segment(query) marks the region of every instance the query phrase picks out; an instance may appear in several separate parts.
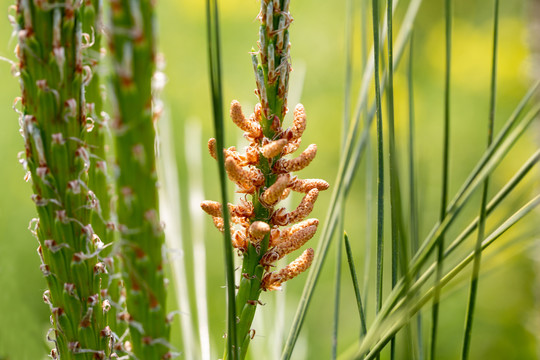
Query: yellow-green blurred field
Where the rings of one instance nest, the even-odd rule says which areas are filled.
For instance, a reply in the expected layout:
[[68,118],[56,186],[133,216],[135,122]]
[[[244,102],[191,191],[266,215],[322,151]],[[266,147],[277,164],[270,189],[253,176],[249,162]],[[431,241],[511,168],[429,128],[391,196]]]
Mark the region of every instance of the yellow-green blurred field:
[[[0,62],[0,233],[0,359],[21,360],[44,359],[48,346],[45,337],[49,324],[48,308],[41,299],[46,284],[39,270],[36,241],[27,229],[28,223],[36,214],[30,198],[31,188],[24,180],[24,171],[16,159],[23,146],[12,104],[19,93],[18,80],[12,76],[9,62]],[[165,54],[168,81],[163,95],[167,118],[170,123],[178,167],[186,267],[193,269],[190,240],[197,232],[185,225],[194,221],[190,214],[188,172],[192,169],[187,158],[202,155],[205,199],[219,199],[217,167],[206,151],[206,140],[213,135],[209,86],[204,2],[191,0],[161,0],[158,6],[160,50]],[[540,249],[532,245],[539,236],[537,212],[528,216],[485,254],[472,340],[471,359],[537,359],[540,355],[540,280]],[[317,143],[319,152],[312,166],[301,173],[304,178],[323,177],[333,186],[340,154],[345,82],[345,1],[291,0],[291,12],[295,20],[291,28],[292,57],[291,98],[297,93],[309,116],[303,144]],[[454,2],[451,128],[450,195],[455,193],[486,147],[492,32],[492,2],[484,0],[459,0]],[[421,8],[414,32],[414,74],[416,125],[416,142],[421,235],[425,236],[438,217],[441,170],[444,62],[444,32],[443,1],[425,1]],[[506,120],[531,83],[534,66],[530,46],[540,36],[530,30],[532,1],[508,0],[501,3],[496,129]],[[254,77],[249,52],[258,39],[258,0],[225,0],[220,3],[224,94],[225,103],[238,98],[247,113],[256,102]],[[331,248],[292,359],[330,359],[335,258]],[[257,314],[259,328],[252,343],[254,359],[275,359],[280,352],[281,342],[273,337],[272,322],[283,327],[283,337],[287,334],[306,277],[302,276],[288,284],[286,293],[265,295]],[[204,217],[205,232],[208,304],[212,359],[221,355],[226,321],[222,240],[209,218]],[[469,267],[465,275],[443,294],[438,359],[456,359],[460,354],[468,289]],[[360,279],[364,276],[364,243],[376,239],[366,239],[365,161],[362,162],[346,208],[345,227],[351,239]],[[343,262],[339,348],[342,352],[358,339],[359,322],[348,270]],[[492,178],[492,189],[498,189],[509,179],[538,145],[538,122],[500,166]],[[405,164],[408,115],[405,58],[395,77],[396,125],[399,150]],[[489,218],[488,230],[537,192],[538,175],[537,171]],[[15,39],[6,14],[0,22],[0,56],[14,60]],[[360,54],[361,28],[357,15],[354,37],[355,47],[352,85],[354,102],[358,92],[361,76]],[[452,228],[451,235],[455,235],[478,213],[479,195]],[[185,148],[186,126],[197,127],[202,129],[200,149]],[[324,220],[331,192],[320,195],[313,216]],[[227,146],[236,144],[241,134],[231,122],[226,123]],[[176,319],[172,343],[180,349],[180,324]],[[283,317],[276,315],[274,304],[279,301],[285,304]],[[368,304],[368,318],[373,319],[374,291]],[[0,7],[7,14],[11,1],[0,0]],[[401,18],[407,1],[398,4],[397,19]],[[503,248],[501,244],[517,237],[517,245]],[[176,310],[176,303],[171,291],[170,308]],[[467,249],[472,249],[475,240],[471,236]],[[193,308],[180,310],[180,314],[194,312]],[[428,316],[424,316],[426,333],[429,328]],[[194,286],[190,269],[189,286]],[[375,273],[373,260],[371,276]]]

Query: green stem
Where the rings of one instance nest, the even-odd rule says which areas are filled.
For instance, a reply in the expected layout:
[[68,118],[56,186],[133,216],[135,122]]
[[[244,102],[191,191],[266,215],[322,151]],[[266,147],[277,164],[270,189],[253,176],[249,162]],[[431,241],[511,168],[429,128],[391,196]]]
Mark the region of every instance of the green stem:
[[86,144],[87,126],[84,105],[83,19],[82,8],[77,6],[53,7],[48,3],[26,0],[20,0],[17,4],[20,71],[23,109],[20,122],[25,140],[26,156],[25,166],[32,180],[33,196],[39,218],[32,229],[40,244],[38,251],[42,261],[41,269],[47,281],[48,289],[43,296],[50,307],[55,347],[51,356],[66,359],[87,360],[109,356],[110,333],[106,330],[107,316],[102,306],[101,286],[105,265],[99,261],[98,255],[101,250],[95,239],[91,224],[91,215],[94,205],[89,187],[90,147]]
[[[489,176],[484,182],[478,226],[478,234],[475,246],[475,252],[467,311],[462,352],[462,359],[465,360],[469,358],[469,354],[474,313],[477,294],[482,252],[481,249],[485,233],[485,223],[487,215],[487,204],[489,181]],[[488,120],[488,139],[487,143],[488,147],[492,144],[493,137],[494,119],[495,115],[496,97],[496,81],[498,36],[499,0],[495,0],[494,13],[493,45],[491,83],[490,102]]]
[[[445,23],[446,45],[446,63],[445,78],[444,101],[444,123],[443,146],[442,192],[441,196],[440,215],[439,219],[442,222],[446,215],[448,193],[449,165],[449,142],[450,120],[450,83],[451,61],[451,5],[451,0],[445,0]],[[433,299],[432,316],[431,346],[430,359],[436,359],[436,343],[439,317],[440,295],[440,287],[437,285],[442,275],[443,269],[444,237],[443,233],[437,240],[438,247],[437,254],[437,272],[435,281],[436,285]]]
[[111,11],[112,32],[110,42],[114,69],[112,77],[113,87],[113,125],[118,171],[116,175],[118,224],[123,265],[123,279],[126,287],[127,309],[129,313],[129,324],[134,354],[140,359],[161,359],[169,353],[170,347],[168,343],[170,328],[166,312],[166,297],[163,258],[164,234],[159,218],[155,145],[155,116],[152,92],[152,80],[156,65],[154,2],[149,0],[122,0],[113,4]]

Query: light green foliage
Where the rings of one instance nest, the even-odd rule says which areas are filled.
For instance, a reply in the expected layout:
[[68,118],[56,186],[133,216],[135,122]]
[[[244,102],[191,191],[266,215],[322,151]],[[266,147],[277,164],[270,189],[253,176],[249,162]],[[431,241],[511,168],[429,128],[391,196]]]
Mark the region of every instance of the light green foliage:
[[153,107],[152,80],[156,66],[154,3],[150,1],[125,1],[111,2],[111,31],[110,48],[113,59],[113,73],[112,78],[114,90],[111,95],[113,104],[112,125],[116,147],[116,166],[115,171],[118,201],[117,206],[118,226],[124,281],[126,289],[128,318],[134,353],[139,359],[163,359],[169,352],[168,342],[170,327],[166,312],[163,255],[164,234],[159,218],[156,164],[154,119],[158,115]]
[[95,207],[96,199],[88,187],[88,171],[90,164],[90,150],[85,141],[88,129],[85,117],[83,84],[87,75],[83,55],[82,16],[80,4],[75,2],[56,3],[21,0],[17,5],[19,46],[18,51],[23,110],[20,116],[20,123],[25,141],[25,165],[31,178],[34,192],[33,198],[39,217],[32,224],[32,230],[40,242],[38,252],[42,260],[41,268],[49,288],[44,294],[44,301],[50,305],[53,329],[49,336],[54,340],[56,345],[52,355],[67,359],[102,359],[109,354],[110,333],[106,327],[106,318],[101,295],[101,279],[106,266],[97,259],[102,245],[95,235],[90,222],[91,212]]

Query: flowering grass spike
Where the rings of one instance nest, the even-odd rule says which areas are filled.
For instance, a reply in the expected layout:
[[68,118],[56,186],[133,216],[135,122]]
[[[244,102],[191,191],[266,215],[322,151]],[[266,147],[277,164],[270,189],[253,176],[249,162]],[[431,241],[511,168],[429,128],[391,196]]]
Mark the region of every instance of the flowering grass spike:
[[[244,137],[250,142],[242,154],[234,146],[224,150],[225,166],[229,179],[238,186],[238,192],[246,195],[237,205],[228,204],[232,225],[231,229],[232,245],[244,259],[236,301],[238,321],[237,334],[238,354],[244,359],[253,333],[251,326],[261,291],[276,290],[285,282],[297,276],[308,269],[315,255],[311,248],[304,251],[297,259],[281,270],[274,270],[277,261],[301,247],[316,234],[318,219],[307,219],[320,192],[328,188],[327,181],[316,179],[299,179],[291,173],[304,169],[315,157],[318,147],[313,143],[295,158],[283,158],[299,149],[307,118],[303,105],[296,105],[292,127],[285,129],[281,128],[287,111],[287,98],[289,75],[291,69],[289,51],[289,26],[292,22],[288,0],[262,0],[259,16],[261,23],[259,34],[259,51],[252,54],[257,88],[255,92],[259,100],[252,114],[246,118],[238,101],[232,101],[230,111],[231,120],[244,132]],[[224,228],[221,205],[212,201],[206,201],[201,204],[202,209],[211,216],[216,227],[223,232]],[[278,207],[279,202],[287,198],[292,190],[305,194],[297,208],[289,212],[283,207]],[[209,139],[208,146],[211,157],[217,158],[216,139]]]

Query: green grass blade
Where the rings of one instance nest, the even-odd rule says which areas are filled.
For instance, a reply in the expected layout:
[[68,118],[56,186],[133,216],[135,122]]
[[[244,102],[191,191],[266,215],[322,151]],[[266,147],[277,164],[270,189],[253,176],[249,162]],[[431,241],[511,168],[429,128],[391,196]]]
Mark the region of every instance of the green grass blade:
[[[367,101],[367,91],[361,97],[352,122],[350,128],[344,152],[346,155],[341,158],[333,191],[319,243],[315,251],[316,255],[310,270],[303,293],[299,301],[299,305],[281,356],[283,360],[290,359],[312,296],[325,259],[336,224],[337,204],[341,192],[347,192],[354,177],[354,172],[366,144],[366,139],[369,135],[369,126],[365,128],[359,141],[355,143],[358,127],[359,118]],[[396,49],[394,61],[394,69],[398,66],[407,43],[410,32],[421,4],[423,0],[413,0],[409,5],[396,41]],[[373,69],[368,66],[365,71],[363,83],[372,75]],[[370,112],[368,119],[374,119]]]
[[377,182],[377,245],[376,266],[377,270],[376,281],[376,313],[380,310],[382,304],[383,280],[383,252],[384,246],[383,241],[384,219],[384,165],[383,142],[382,116],[381,101],[381,93],[379,77],[379,13],[379,4],[378,0],[372,0],[373,29],[374,43],[374,77],[376,104],[377,128],[377,157],[378,161]]
[[[224,143],[223,97],[221,79],[221,63],[218,10],[217,0],[207,0],[207,30],[208,50],[210,70],[210,78],[212,98],[214,126],[216,137],[217,149],[224,149]],[[225,266],[226,274],[228,318],[227,325],[227,347],[228,353],[233,360],[238,358],[237,347],[235,293],[234,266],[231,242],[229,215],[229,211],[223,211],[224,228],[224,248]],[[220,188],[222,196],[222,208],[226,209],[228,204],[227,195],[227,188],[225,166],[223,151],[217,151],[217,158],[219,174]]]
[[[537,150],[518,171],[492,199],[487,206],[486,211],[488,215],[497,208],[497,207],[515,188],[528,173],[540,160],[540,150]],[[479,216],[474,221],[467,226],[460,234],[448,247],[445,252],[445,258],[458,247],[477,227],[479,223]]]
[[[415,153],[415,136],[414,138],[415,128],[414,97],[413,76],[413,51],[414,47],[413,36],[411,33],[409,53],[409,64],[407,74],[408,90],[409,112],[409,134],[408,143],[409,147],[408,151],[409,193],[409,212],[410,234],[411,244],[410,249],[412,254],[415,254],[419,246],[419,234],[418,201],[416,184]],[[419,360],[424,358],[422,335],[422,317],[420,313],[416,315],[416,329],[413,333],[416,338],[416,343],[413,348]]]
[[362,305],[362,299],[359,288],[357,276],[355,268],[354,261],[347,233],[344,233],[344,240],[345,244],[346,252],[349,268],[357,302],[357,306],[360,319],[361,329],[361,333],[360,331],[361,336],[365,335],[367,331],[367,327],[366,323],[364,307]]
[[[352,42],[354,27],[354,5],[352,0],[346,0],[346,17],[345,32],[346,50],[345,79],[344,106],[342,124],[342,151],[346,144],[350,113],[351,86],[352,74],[353,42]],[[334,311],[332,353],[332,359],[336,359],[337,355],[339,320],[340,298],[342,248],[340,241],[336,245],[335,292],[334,300],[335,302]],[[344,219],[345,203],[343,194],[340,200],[340,232],[344,232]]]
[[[427,302],[433,298],[436,290],[434,285],[423,294],[414,304],[410,305],[403,300],[393,307],[393,313],[389,313],[384,324],[378,320],[377,327],[385,329],[378,332],[381,336],[377,337],[368,335],[360,346],[354,358],[367,360],[375,357],[394,334],[403,326],[407,323],[408,319],[422,308]],[[531,200],[507,219],[482,242],[482,252],[491,245],[503,234],[520,220],[540,205],[540,195],[537,195]],[[475,255],[474,250],[464,258],[459,263],[446,273],[437,286],[441,288],[445,286],[454,278],[463,271],[468,264],[474,260]],[[437,263],[433,263],[417,281],[411,289],[418,289],[427,279],[429,274],[433,274],[436,269]],[[364,357],[361,356],[369,350],[369,353]],[[406,314],[401,313],[406,310]]]
[[[336,242],[336,262],[335,277],[334,306],[333,333],[332,336],[332,359],[336,360],[337,356],[338,337],[339,321],[340,297],[341,273],[342,249],[341,242]],[[343,227],[343,222],[341,221],[340,227]]]
[[[442,187],[440,213],[440,222],[445,218],[447,205],[448,191],[449,167],[449,142],[450,120],[450,83],[451,61],[451,19],[452,15],[451,0],[445,0],[445,20],[446,58],[444,100],[444,119],[443,152]],[[440,297],[438,290],[441,287],[437,286],[433,299],[432,316],[431,345],[430,350],[430,359],[436,359],[436,345],[439,315]],[[438,284],[442,275],[443,268],[444,234],[441,234],[437,241],[438,242],[437,261],[438,265],[435,283]]]
[[[466,320],[462,352],[462,359],[467,360],[469,356],[472,328],[478,285],[481,261],[481,245],[484,237],[485,227],[485,222],[487,214],[487,202],[489,182],[489,178],[486,178],[483,189],[481,205],[478,226],[478,234],[475,246],[475,252],[468,304],[467,307]],[[496,82],[497,60],[498,30],[499,1],[495,0],[493,39],[492,69],[491,78],[490,103],[488,125],[488,146],[491,144],[493,136],[494,119],[496,102]]]

